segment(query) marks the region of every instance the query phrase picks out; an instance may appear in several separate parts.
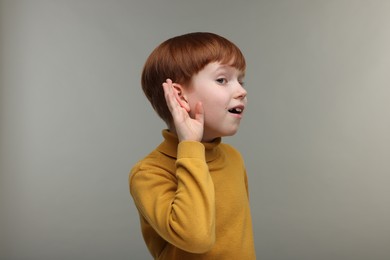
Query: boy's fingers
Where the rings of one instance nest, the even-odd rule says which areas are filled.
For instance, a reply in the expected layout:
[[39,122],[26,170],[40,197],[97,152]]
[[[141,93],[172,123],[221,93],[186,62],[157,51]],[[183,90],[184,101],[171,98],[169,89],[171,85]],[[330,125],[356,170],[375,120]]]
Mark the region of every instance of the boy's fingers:
[[169,88],[167,84],[165,83],[162,84],[162,85],[164,92],[165,99],[168,106],[169,108],[170,106],[169,101],[170,97],[169,99],[170,92],[169,94]]
[[179,112],[180,105],[175,95],[173,85],[171,80],[170,79],[166,79],[168,80],[162,84],[164,92],[167,105],[171,113],[174,118],[178,116],[179,116],[180,110]]

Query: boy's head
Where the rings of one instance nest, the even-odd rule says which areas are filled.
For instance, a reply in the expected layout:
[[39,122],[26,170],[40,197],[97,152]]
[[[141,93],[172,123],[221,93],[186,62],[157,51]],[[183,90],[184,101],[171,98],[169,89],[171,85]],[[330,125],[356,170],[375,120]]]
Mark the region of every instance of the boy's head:
[[239,48],[233,43],[223,37],[212,33],[202,32],[197,32],[181,35],[167,40],[159,45],[149,56],[144,66],[141,79],[142,88],[146,96],[159,116],[169,125],[172,123],[172,116],[167,106],[164,95],[162,84],[168,78],[184,87],[189,87],[192,77],[204,68],[208,64],[212,62],[218,62],[235,67],[241,71],[245,71],[246,64],[245,59]]

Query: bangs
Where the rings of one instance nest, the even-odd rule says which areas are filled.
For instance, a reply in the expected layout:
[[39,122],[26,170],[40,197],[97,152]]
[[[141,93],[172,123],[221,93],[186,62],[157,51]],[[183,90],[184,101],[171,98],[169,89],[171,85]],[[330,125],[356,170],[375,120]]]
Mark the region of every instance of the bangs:
[[239,49],[233,45],[231,46],[222,46],[223,50],[222,48],[219,54],[214,61],[220,62],[220,63],[224,65],[228,65],[234,67],[239,70],[244,72],[246,68],[246,63],[245,59],[243,55]]

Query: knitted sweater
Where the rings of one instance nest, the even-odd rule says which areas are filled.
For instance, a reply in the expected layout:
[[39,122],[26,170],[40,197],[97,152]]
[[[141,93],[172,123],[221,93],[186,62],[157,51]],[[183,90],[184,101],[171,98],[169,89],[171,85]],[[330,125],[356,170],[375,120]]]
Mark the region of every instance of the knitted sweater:
[[248,194],[248,186],[246,173],[242,158],[239,152],[229,145],[222,143],[220,137],[211,143],[204,143],[192,141],[184,141],[179,143],[177,137],[164,129],[163,134],[164,140],[158,147],[142,160],[135,165],[131,171],[129,181],[131,195],[139,212],[143,237],[150,252],[155,259],[189,259],[237,259],[244,260],[255,259],[255,253]]

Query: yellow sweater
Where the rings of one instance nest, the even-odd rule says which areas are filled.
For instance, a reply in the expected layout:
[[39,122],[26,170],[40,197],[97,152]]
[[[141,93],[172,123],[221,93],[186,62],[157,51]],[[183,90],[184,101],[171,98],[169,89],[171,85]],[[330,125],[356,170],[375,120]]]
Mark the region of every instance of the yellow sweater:
[[130,191],[140,215],[142,233],[148,249],[155,259],[183,260],[198,259],[234,259],[244,260],[255,259],[255,253],[248,194],[247,176],[241,155],[232,147],[221,142],[220,138],[211,143],[203,143],[191,141],[178,142],[176,136],[164,129],[163,134],[165,140],[152,152],[146,157],[135,165],[131,171],[129,181]]

